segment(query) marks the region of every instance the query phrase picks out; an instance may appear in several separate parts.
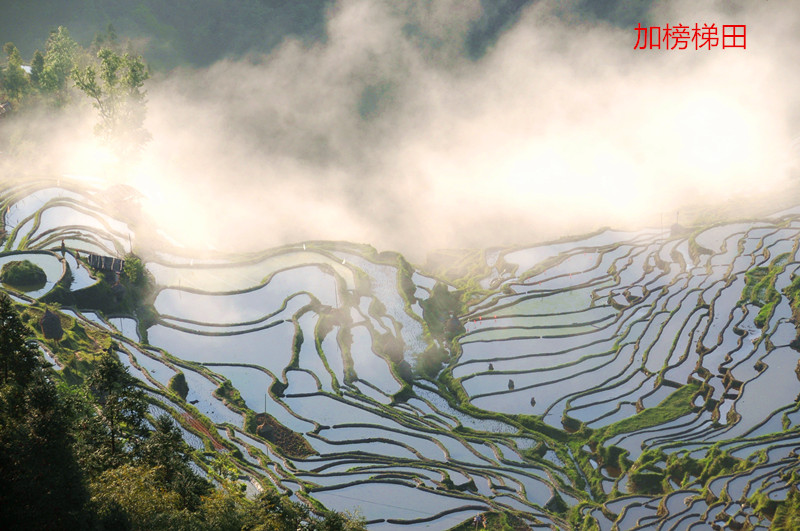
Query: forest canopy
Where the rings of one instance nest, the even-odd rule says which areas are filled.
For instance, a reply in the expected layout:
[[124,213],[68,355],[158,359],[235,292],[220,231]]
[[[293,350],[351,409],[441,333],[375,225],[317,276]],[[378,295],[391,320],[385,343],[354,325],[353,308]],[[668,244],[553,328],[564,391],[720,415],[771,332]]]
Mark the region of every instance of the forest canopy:
[[109,33],[98,32],[98,28],[107,28],[110,23],[117,33],[126,35],[143,46],[151,63],[159,69],[168,69],[182,65],[205,66],[225,57],[241,55],[251,51],[269,51],[288,35],[295,35],[301,38],[319,38],[323,32],[327,0],[315,0],[303,2],[266,2],[259,0],[248,0],[233,3],[214,0],[204,0],[188,3],[161,2],[154,0],[123,2],[109,0],[97,2],[77,1],[42,0],[34,10],[23,1],[4,6],[0,24],[0,34],[17,45],[26,58],[42,47],[42,36],[60,25],[70,28],[76,40],[86,45],[104,46],[108,43]]
[[147,397],[120,361],[114,343],[94,364],[89,376],[80,385],[68,385],[42,361],[32,332],[22,320],[8,295],[0,293],[0,475],[4,482],[0,494],[0,519],[5,529],[191,530],[358,530],[364,528],[361,520],[331,511],[312,512],[306,507],[269,488],[253,500],[247,499],[233,477],[224,473],[224,467],[210,467],[222,471],[213,478],[220,484],[216,489],[191,461],[201,458],[183,441],[180,429],[168,415],[149,417]]

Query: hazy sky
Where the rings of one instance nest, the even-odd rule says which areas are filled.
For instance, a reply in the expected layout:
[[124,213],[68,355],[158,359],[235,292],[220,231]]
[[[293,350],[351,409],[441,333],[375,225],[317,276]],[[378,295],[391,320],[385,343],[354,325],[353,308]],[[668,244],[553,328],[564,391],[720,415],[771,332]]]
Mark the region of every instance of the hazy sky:
[[[605,226],[651,225],[689,203],[726,201],[735,195],[782,188],[797,178],[798,158],[791,141],[800,136],[798,74],[800,55],[800,14],[794,1],[662,1],[646,12],[640,2],[425,0],[342,0],[329,4],[324,37],[311,43],[288,38],[270,52],[155,76],[148,84],[148,128],[153,136],[138,165],[120,178],[144,191],[150,212],[178,239],[190,246],[255,248],[308,239],[353,240],[417,255],[434,248],[525,243]],[[635,50],[637,21],[645,25],[746,24],[747,49],[679,50]],[[78,136],[72,126],[67,149],[71,172],[109,172],[90,135]]]

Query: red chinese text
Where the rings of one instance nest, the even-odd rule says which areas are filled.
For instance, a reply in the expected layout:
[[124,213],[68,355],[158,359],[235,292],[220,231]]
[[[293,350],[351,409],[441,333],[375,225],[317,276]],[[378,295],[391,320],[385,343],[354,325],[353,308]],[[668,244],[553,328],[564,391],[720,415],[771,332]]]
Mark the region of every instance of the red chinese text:
[[709,24],[705,23],[701,25],[696,23],[692,26],[688,26],[681,23],[673,25],[643,27],[641,23],[636,26],[637,39],[634,49],[641,50],[649,49],[670,50],[685,50],[689,49],[709,51],[713,48],[739,48],[746,49],[746,25],[721,25],[721,31],[715,23]]

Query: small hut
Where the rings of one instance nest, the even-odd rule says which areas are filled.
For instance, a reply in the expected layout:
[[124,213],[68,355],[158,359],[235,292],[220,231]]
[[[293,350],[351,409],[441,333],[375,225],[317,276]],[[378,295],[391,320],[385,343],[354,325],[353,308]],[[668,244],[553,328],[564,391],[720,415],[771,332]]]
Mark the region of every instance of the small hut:
[[63,330],[60,319],[56,314],[47,309],[40,321],[40,327],[45,339],[51,339],[59,342],[63,336]]
[[[113,273],[117,286],[119,283],[121,274],[124,269],[125,261],[121,259],[107,256],[97,255],[90,253],[87,256],[87,261],[90,267],[96,271],[102,271],[108,273]],[[124,291],[121,295],[118,291],[113,294],[119,302],[124,295]]]
[[90,253],[87,257],[89,265],[96,270],[112,272],[119,274],[123,271],[124,265],[124,260],[117,258],[92,254]]

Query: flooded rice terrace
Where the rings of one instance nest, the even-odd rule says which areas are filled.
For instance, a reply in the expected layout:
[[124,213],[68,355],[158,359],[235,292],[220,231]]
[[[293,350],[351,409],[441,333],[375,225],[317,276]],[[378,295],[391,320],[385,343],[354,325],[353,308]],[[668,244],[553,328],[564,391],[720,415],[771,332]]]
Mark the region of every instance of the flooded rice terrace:
[[[331,509],[361,511],[372,529],[446,529],[488,510],[513,512],[535,528],[568,528],[576,516],[595,520],[600,529],[708,529],[712,524],[768,527],[770,522],[752,507],[759,495],[779,502],[789,494],[788,478],[799,471],[795,448],[800,447],[795,309],[800,209],[759,220],[671,230],[609,231],[550,244],[466,253],[458,269],[447,265],[413,266],[398,254],[349,243],[305,242],[244,256],[194,256],[174,247],[138,248],[138,223],[114,217],[124,194],[63,179],[8,186],[1,193],[4,233],[0,263],[28,259],[47,273],[46,287],[29,292],[3,285],[19,305],[47,306],[71,322],[114,338],[118,357],[148,392],[152,414],[165,411],[179,423],[202,473],[213,476],[210,454],[228,452],[249,495],[273,486],[309,504],[313,499]],[[136,308],[115,306],[110,299],[119,297],[112,272],[103,275],[87,261],[90,255],[124,259],[132,250],[141,257],[155,287]],[[67,366],[43,341],[43,354],[61,371]],[[189,391],[183,398],[170,383],[183,373]]]

